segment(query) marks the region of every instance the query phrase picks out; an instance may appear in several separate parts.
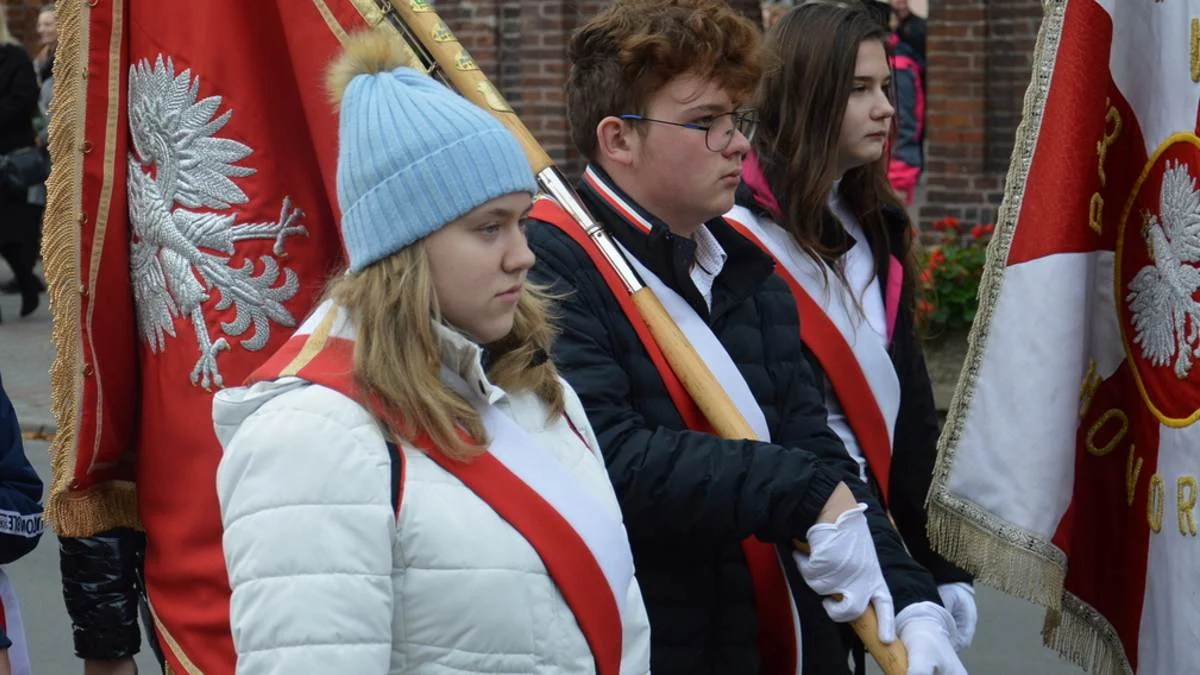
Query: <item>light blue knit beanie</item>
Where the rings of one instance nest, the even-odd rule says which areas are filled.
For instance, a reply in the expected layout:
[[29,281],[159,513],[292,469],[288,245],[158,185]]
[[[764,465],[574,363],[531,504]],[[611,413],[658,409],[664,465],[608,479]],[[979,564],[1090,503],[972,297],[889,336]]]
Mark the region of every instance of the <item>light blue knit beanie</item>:
[[403,53],[395,51],[397,39],[377,32],[361,34],[348,43],[340,64],[330,72],[330,88],[340,99],[340,110],[337,187],[342,233],[352,273],[403,249],[496,197],[517,192],[536,193],[537,186],[525,155],[516,138],[494,117],[423,73],[406,66],[395,67],[397,61],[404,62]]

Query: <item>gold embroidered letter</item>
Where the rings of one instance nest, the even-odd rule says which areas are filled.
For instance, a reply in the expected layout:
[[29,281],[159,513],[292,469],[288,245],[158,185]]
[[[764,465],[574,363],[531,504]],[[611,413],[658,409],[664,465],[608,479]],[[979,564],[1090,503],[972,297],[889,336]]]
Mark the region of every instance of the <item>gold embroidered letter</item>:
[[1193,82],[1200,82],[1200,19],[1194,17],[1191,21],[1190,61],[1191,78]]
[[[1089,430],[1085,439],[1085,446],[1090,454],[1097,457],[1103,457],[1109,454],[1125,436],[1128,430],[1128,419],[1125,413],[1116,407],[1102,414]],[[1112,437],[1106,444],[1100,447],[1095,445],[1095,436],[1110,419],[1117,419],[1119,425]]]
[[1105,187],[1106,183],[1105,163],[1108,149],[1118,138],[1122,129],[1122,122],[1120,114],[1116,107],[1111,104],[1111,99],[1106,99],[1105,130],[1102,140],[1097,143],[1097,150],[1099,158],[1098,171],[1101,186]]
[[1103,215],[1104,201],[1102,196],[1098,191],[1092,195],[1089,207],[1089,225],[1096,234],[1101,234],[1103,225]]
[[1177,500],[1179,527],[1181,534],[1185,536],[1197,536],[1197,528],[1192,511],[1197,503],[1197,479],[1192,476],[1182,476],[1177,481]]
[[1147,514],[1149,527],[1152,532],[1156,533],[1160,533],[1162,528],[1164,512],[1164,502],[1165,498],[1163,481],[1160,475],[1155,474],[1150,478],[1149,492],[1147,502]]
[[1126,492],[1127,506],[1132,506],[1136,491],[1137,483],[1143,464],[1143,460],[1137,457],[1135,463],[1135,445],[1131,444],[1127,458],[1126,469]]
[[1080,409],[1079,413],[1081,420],[1090,407],[1092,399],[1101,382],[1097,374],[1097,363],[1093,360],[1089,362],[1088,369],[1081,384],[1080,395]]

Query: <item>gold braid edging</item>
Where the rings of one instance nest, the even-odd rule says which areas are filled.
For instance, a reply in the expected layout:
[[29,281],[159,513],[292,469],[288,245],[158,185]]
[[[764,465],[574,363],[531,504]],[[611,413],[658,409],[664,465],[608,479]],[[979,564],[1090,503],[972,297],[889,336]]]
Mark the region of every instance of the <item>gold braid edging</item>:
[[1043,635],[1045,644],[1067,659],[1100,675],[1132,675],[1121,643],[1110,623],[1090,606],[1063,589],[1067,562],[1065,554],[1044,538],[1014,526],[977,505],[951,493],[948,486],[950,471],[972,399],[992,324],[1033,157],[1036,150],[1069,0],[1043,0],[1044,16],[1034,53],[1032,78],[1025,97],[1022,120],[1018,128],[1004,195],[979,290],[979,310],[968,339],[967,358],[948,411],[946,427],[939,440],[938,459],[928,499],[930,541],[935,550],[975,574],[982,583],[1048,607]]
[[53,167],[47,182],[47,205],[44,218],[42,252],[53,324],[52,335],[56,356],[49,373],[52,407],[58,430],[50,449],[52,477],[44,516],[60,535],[83,536],[121,525],[136,526],[138,519],[132,484],[101,485],[82,493],[71,493],[77,458],[79,408],[83,401],[82,380],[83,361],[81,320],[83,283],[80,266],[84,140],[88,83],[86,68],[89,48],[89,6],[84,0],[68,0],[59,4],[57,15],[59,39],[54,68],[55,93],[49,128],[49,148]]

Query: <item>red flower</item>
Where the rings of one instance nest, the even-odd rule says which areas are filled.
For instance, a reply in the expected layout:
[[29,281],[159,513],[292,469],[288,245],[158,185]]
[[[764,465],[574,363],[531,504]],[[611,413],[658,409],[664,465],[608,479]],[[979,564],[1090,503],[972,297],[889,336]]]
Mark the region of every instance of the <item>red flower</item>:
[[932,284],[933,278],[932,273],[932,269],[927,269],[920,273],[920,281],[924,286],[928,286]]
[[928,267],[931,270],[936,269],[941,263],[945,262],[946,257],[940,248],[935,248],[931,251]]
[[957,230],[960,228],[960,222],[957,218],[953,217],[946,217],[944,220],[946,229],[950,229]]
[[989,235],[993,234],[995,228],[995,224],[987,224],[983,226],[985,234]]
[[917,310],[919,315],[925,317],[933,314],[934,310],[933,304],[925,300],[923,300],[918,303]]
[[972,228],[970,233],[973,240],[978,240],[982,238],[982,237],[986,235],[987,231],[984,225],[977,225]]

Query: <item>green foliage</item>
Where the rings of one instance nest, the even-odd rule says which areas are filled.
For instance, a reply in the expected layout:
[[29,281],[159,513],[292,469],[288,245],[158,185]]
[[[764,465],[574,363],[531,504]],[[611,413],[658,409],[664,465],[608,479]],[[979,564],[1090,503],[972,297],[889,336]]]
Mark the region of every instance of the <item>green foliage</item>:
[[958,220],[952,217],[947,217],[933,223],[935,242],[924,251],[920,263],[921,270],[918,283],[917,320],[923,338],[932,339],[947,333],[970,328],[978,308],[978,290],[986,258],[986,248],[994,230],[994,224],[976,225],[966,232]]

